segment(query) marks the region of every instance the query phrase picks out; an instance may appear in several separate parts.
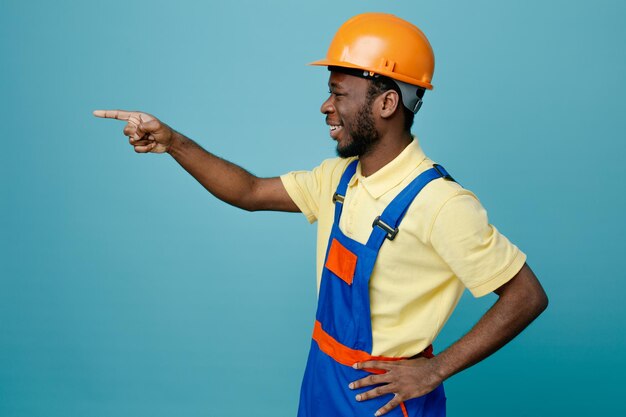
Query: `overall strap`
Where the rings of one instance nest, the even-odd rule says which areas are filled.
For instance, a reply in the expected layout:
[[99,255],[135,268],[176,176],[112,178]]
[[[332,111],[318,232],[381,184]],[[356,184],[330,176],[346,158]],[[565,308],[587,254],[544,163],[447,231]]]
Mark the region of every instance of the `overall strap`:
[[358,159],[351,162],[347,167],[342,175],[336,191],[333,196],[333,201],[335,204],[335,214],[334,219],[336,224],[338,225],[341,214],[343,208],[343,204],[347,190],[348,184],[355,173],[358,162]]
[[385,239],[393,240],[398,232],[398,227],[413,200],[426,185],[437,178],[442,178],[453,181],[455,181],[442,166],[435,164],[432,168],[422,173],[407,186],[390,202],[381,215],[374,220],[372,232],[367,242],[367,246],[378,251]]

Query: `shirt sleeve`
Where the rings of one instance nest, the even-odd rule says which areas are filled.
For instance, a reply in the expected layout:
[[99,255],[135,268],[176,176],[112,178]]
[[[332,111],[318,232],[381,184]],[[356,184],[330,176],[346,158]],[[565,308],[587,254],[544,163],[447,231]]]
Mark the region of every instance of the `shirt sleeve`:
[[435,217],[431,231],[430,240],[434,248],[441,257],[449,266],[455,275],[459,278],[475,297],[481,297],[495,290],[508,281],[521,269],[526,260],[526,255],[522,252],[495,228],[489,223],[486,211],[475,196],[467,191],[461,190],[444,203]]
[[319,171],[321,167],[317,167],[311,171],[293,171],[283,175],[280,178],[287,192],[291,198],[310,223],[316,222],[319,210],[320,184]]
[[331,197],[346,167],[355,158],[332,158],[325,160],[317,167],[310,171],[293,171],[283,175],[280,178],[287,192],[294,202],[310,223],[316,222],[320,214],[320,203],[323,201],[333,209]]

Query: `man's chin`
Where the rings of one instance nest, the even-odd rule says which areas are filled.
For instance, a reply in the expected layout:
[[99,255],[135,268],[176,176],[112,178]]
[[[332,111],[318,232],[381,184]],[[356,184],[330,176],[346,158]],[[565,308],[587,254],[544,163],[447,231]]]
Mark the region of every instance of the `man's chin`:
[[350,152],[346,152],[345,150],[338,148],[337,147],[336,152],[337,156],[343,159],[346,159],[355,156],[359,156]]
[[344,159],[357,156],[356,157],[360,156],[361,152],[361,151],[358,146],[354,146],[354,143],[351,143],[346,146],[342,146],[338,143],[336,149],[336,153],[340,158],[344,158]]

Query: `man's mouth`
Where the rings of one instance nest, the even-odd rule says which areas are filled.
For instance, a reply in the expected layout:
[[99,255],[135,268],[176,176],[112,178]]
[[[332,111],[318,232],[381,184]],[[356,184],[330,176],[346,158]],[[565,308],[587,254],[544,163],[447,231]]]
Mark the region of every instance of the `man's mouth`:
[[342,129],[342,126],[340,125],[329,125],[330,135],[333,139],[337,140],[338,136]]

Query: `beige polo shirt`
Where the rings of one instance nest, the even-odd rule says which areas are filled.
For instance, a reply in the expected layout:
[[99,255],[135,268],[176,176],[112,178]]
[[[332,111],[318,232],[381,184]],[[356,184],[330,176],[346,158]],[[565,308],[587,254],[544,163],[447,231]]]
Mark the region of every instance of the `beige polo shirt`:
[[[372,356],[411,356],[420,352],[432,343],[458,303],[464,288],[468,288],[474,296],[479,297],[492,292],[512,278],[524,265],[526,256],[494,227],[489,222],[486,212],[474,194],[451,181],[438,179],[428,184],[413,201],[399,227],[399,233],[393,241],[385,240],[378,256],[370,282],[370,294],[373,346]],[[340,224],[340,228],[345,235],[361,243],[366,243],[372,230],[372,222],[404,187],[421,173],[432,167],[433,162],[426,157],[415,139],[398,157],[369,177],[362,177],[359,164],[346,193]],[[354,158],[336,158],[326,160],[311,171],[294,171],[280,177],[291,198],[310,222],[318,221],[317,246],[317,274],[319,287],[326,249],[334,217],[333,195],[346,167]]]

